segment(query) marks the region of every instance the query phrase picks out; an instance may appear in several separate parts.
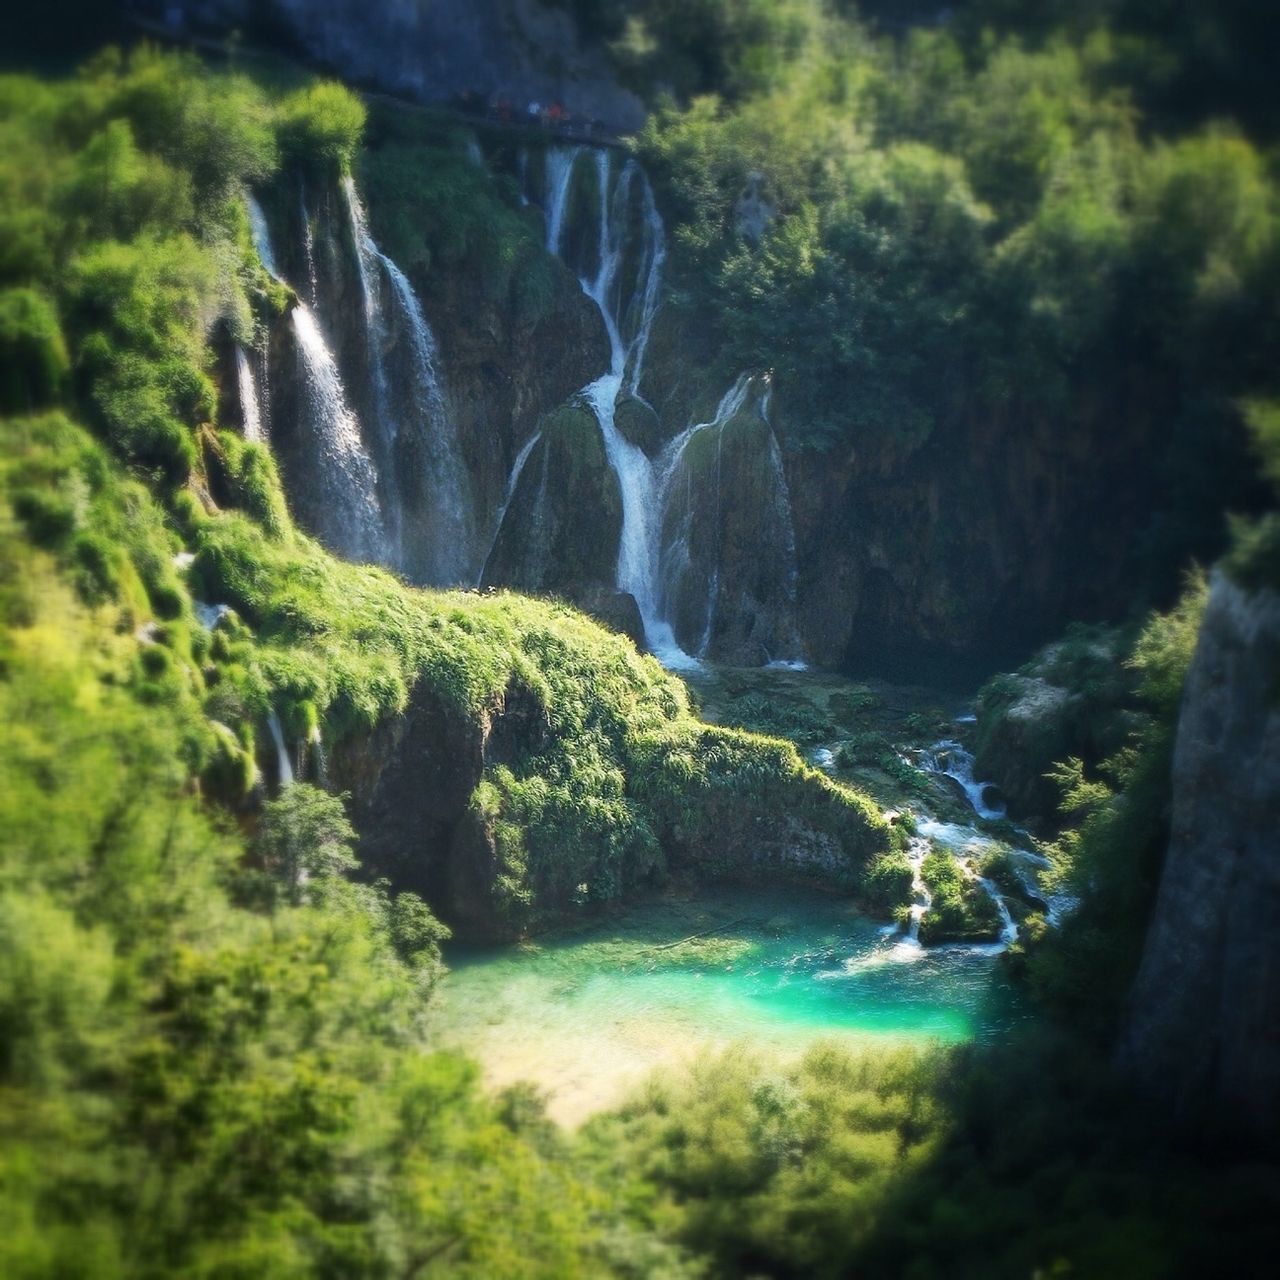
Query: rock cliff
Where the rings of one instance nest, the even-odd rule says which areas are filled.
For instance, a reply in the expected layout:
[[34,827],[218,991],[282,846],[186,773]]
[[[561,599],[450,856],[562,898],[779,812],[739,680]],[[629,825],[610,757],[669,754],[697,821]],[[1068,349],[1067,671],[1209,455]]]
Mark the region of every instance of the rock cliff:
[[134,0],[133,8],[179,29],[221,31],[236,28],[290,43],[352,82],[428,101],[447,100],[463,93],[486,99],[506,98],[518,112],[531,102],[558,102],[579,118],[599,121],[614,132],[632,131],[644,120],[640,99],[616,83],[602,52],[583,42],[567,9],[530,0],[275,0],[268,4],[250,0]]
[[1214,577],[1184,695],[1174,755],[1171,841],[1120,1050],[1120,1062],[1149,1096],[1165,1101],[1180,1114],[1215,1103],[1244,1134],[1275,1139],[1280,1133],[1280,842],[1280,597],[1269,591],[1247,592],[1220,573]]

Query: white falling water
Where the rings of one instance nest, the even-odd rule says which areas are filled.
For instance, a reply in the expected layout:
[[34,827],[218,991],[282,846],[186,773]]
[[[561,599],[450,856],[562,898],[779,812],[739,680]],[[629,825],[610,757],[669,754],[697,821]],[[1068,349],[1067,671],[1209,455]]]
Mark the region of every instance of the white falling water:
[[[426,447],[428,503],[431,510],[435,545],[429,548],[430,578],[435,585],[454,585],[471,578],[474,524],[469,495],[469,478],[442,384],[438,346],[412,285],[396,263],[379,249],[368,230],[367,218],[353,181],[348,177],[343,184],[350,215],[365,309],[378,412],[383,433],[384,467],[398,521],[400,501],[391,451],[405,428],[421,431]],[[382,301],[382,277],[391,283],[391,296],[408,330],[414,379],[413,395],[401,400],[412,420],[403,423],[391,409],[384,350],[391,344]]]
[[244,349],[237,343],[235,350],[239,396],[242,418],[243,434],[246,441],[258,443],[263,440],[262,417],[252,365]]
[[328,781],[327,761],[325,756],[320,728],[317,724],[312,730],[307,740],[307,747],[306,758],[312,763],[314,775],[317,783],[322,787],[327,787]]
[[[750,389],[751,377],[743,373],[722,397],[711,420],[691,426],[670,441],[658,459],[657,517],[652,534],[656,541],[651,553],[653,563],[676,570],[689,562],[690,525],[694,503],[691,493],[685,493],[684,516],[668,544],[661,546],[662,530],[681,472],[681,462],[686,450],[694,438],[708,431],[718,432],[717,450],[716,501],[720,499],[719,476],[719,447],[722,443],[723,428],[744,406]],[[709,580],[705,623],[698,651],[699,658],[704,657],[709,647],[719,591],[719,569],[714,567]],[[672,575],[668,572],[661,575],[659,593]],[[661,593],[658,604],[665,614],[667,602]],[[685,471],[685,485],[692,485],[692,477]]]
[[305,197],[305,189],[300,185],[299,193],[301,226],[303,231],[303,242],[309,289],[308,298],[312,306],[317,305],[318,295],[318,280],[315,247],[314,233]]
[[273,708],[268,714],[268,727],[275,746],[277,757],[278,780],[281,788],[292,785],[295,779],[281,724],[276,712]]
[[326,492],[324,526],[345,553],[354,557],[377,560],[384,558],[385,550],[377,493],[377,475],[363,444],[357,420],[348,405],[337,365],[309,308],[299,302],[290,317],[306,373],[305,381],[308,415],[316,434],[316,444],[321,464],[318,471]]
[[546,224],[546,248],[549,253],[556,255],[560,253],[565,207],[573,168],[581,149],[577,147],[562,148],[556,147],[548,150],[545,161],[546,167],[545,189],[547,194],[545,210]]
[[513,497],[528,458],[541,438],[541,431],[536,431],[520,450],[513,464],[505,490],[505,495],[494,522],[494,529],[489,548],[476,581],[477,588],[482,585],[485,573],[497,543],[508,508]]
[[[622,528],[616,574],[616,587],[634,596],[641,615],[648,647],[669,668],[688,668],[698,665],[677,643],[669,623],[659,614],[656,564],[660,517],[658,498],[659,476],[645,452],[625,438],[615,424],[618,394],[638,384],[648,335],[655,311],[659,278],[665,252],[662,225],[641,170],[629,159],[611,185],[611,155],[603,148],[592,153],[597,169],[599,196],[599,252],[595,275],[579,277],[579,284],[601,313],[610,345],[610,368],[582,391],[600,425],[606,455],[618,479],[622,504]],[[558,254],[563,246],[564,214],[575,162],[583,148],[552,148],[546,158],[547,250]],[[628,297],[619,273],[623,265],[628,208],[638,189],[644,214],[644,244],[632,292]],[[640,304],[629,336],[624,334],[629,309],[634,312],[637,298]]]
[[260,261],[264,269],[276,280],[282,279],[272,248],[267,220],[259,203],[253,195],[245,192],[245,200],[253,242]]
[[[308,419],[315,432],[320,464],[316,471],[325,492],[320,523],[340,550],[353,558],[383,559],[386,551],[378,500],[376,471],[365,450],[356,417],[349,407],[337,363],[310,308],[299,300],[289,315],[303,367]],[[266,216],[256,199],[247,192],[245,198],[255,249],[264,268],[276,280],[282,279],[272,246]]]
[[950,778],[960,785],[977,815],[986,819],[997,820],[1006,817],[1006,808],[994,794],[994,785],[988,782],[976,781],[974,775],[974,756],[955,740],[947,739],[937,743],[921,756],[922,767],[931,772]]

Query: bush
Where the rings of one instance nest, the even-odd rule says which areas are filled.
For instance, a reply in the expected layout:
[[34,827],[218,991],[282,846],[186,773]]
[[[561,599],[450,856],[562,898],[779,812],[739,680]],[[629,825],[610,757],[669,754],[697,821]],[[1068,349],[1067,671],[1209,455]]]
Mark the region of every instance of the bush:
[[366,110],[360,98],[344,86],[334,81],[310,85],[291,94],[282,101],[277,110],[278,126],[282,145],[287,155],[297,164],[330,176],[350,173],[366,120]]
[[36,290],[22,288],[0,291],[0,412],[11,413],[29,412],[56,404],[65,393],[70,364],[55,308],[48,298]]

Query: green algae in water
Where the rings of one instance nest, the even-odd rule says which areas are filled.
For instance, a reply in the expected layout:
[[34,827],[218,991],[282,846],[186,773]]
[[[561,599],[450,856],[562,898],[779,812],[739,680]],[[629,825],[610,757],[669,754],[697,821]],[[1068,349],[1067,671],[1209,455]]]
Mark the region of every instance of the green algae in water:
[[435,1039],[476,1056],[494,1087],[528,1080],[548,1094],[550,1114],[568,1124],[615,1103],[651,1069],[744,1041],[754,1049],[794,1055],[820,1038],[862,1043],[951,1042],[1001,1035],[1019,1014],[998,976],[992,948],[942,948],[923,952],[842,902],[820,894],[773,890],[643,904],[601,925],[521,946],[486,950],[455,948],[448,957],[453,970],[441,985],[435,1017]]

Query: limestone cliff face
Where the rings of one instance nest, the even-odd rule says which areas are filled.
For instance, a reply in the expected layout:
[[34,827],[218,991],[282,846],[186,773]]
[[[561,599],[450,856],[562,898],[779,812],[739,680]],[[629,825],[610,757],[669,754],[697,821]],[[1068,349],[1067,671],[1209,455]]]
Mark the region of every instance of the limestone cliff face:
[[[387,546],[373,555],[419,585],[474,585],[490,551],[514,460],[546,411],[565,400],[607,359],[607,342],[598,315],[566,270],[556,275],[554,298],[539,319],[527,322],[453,272],[409,279],[437,346],[439,422],[430,422],[413,359],[414,335],[385,278],[374,282],[380,294],[377,324],[370,324],[347,200],[335,184],[310,184],[286,175],[265,195],[279,269],[314,315],[340,372],[344,397],[355,418],[374,469]],[[317,453],[307,377],[289,319],[283,316],[269,331],[263,398],[273,450],[282,467],[292,512],[302,526],[341,553],[356,554],[334,535],[336,501],[327,464]],[[457,445],[453,465],[441,453],[442,422]]]
[[542,418],[538,437],[520,473],[500,531],[484,570],[484,585],[504,585],[523,592],[560,595],[573,598],[589,587],[613,582],[623,515],[617,478],[609,467],[596,418],[579,399]]
[[[806,656],[816,664],[844,669],[899,668],[910,676],[941,661],[1015,660],[1074,620],[1102,620],[1120,615],[1131,603],[1137,569],[1117,548],[1131,545],[1151,510],[1152,458],[1158,454],[1139,427],[1115,430],[1114,421],[1141,423],[1145,418],[1114,405],[1068,431],[1033,405],[1010,405],[994,416],[958,411],[953,421],[938,424],[927,439],[867,438],[824,449],[795,447],[806,425],[794,416],[785,383],[778,382],[770,418],[782,450],[796,544],[798,629]],[[724,369],[708,317],[667,305],[655,325],[641,390],[670,434],[707,415],[735,370]]]
[[701,429],[688,441],[670,478],[661,531],[664,605],[678,639],[685,650],[746,667],[800,655],[795,626],[795,550],[789,503],[780,451],[763,410],[768,387],[753,379],[743,406],[723,423]]
[[1164,1100],[1181,1113],[1216,1104],[1245,1133],[1274,1139],[1280,1135],[1280,682],[1280,597],[1270,592],[1248,593],[1221,574],[1215,575],[1185,691],[1175,747],[1171,841],[1120,1050],[1120,1062],[1150,1096]]
[[434,102],[465,92],[505,97],[519,109],[530,101],[559,102],[579,117],[599,120],[618,133],[636,129],[643,120],[643,106],[634,95],[617,84],[601,51],[583,43],[567,10],[533,0],[305,0],[274,0],[270,7],[251,0],[134,0],[133,8],[162,17],[176,9],[193,29],[260,28],[293,41],[312,58],[354,82]]

